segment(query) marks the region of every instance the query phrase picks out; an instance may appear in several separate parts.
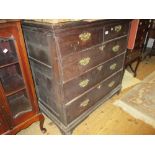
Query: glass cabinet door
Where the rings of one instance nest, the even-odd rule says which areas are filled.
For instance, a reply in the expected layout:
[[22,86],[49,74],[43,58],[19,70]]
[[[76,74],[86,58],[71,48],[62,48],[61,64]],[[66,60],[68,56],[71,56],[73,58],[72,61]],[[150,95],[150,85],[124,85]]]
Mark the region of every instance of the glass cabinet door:
[[31,111],[31,105],[29,104],[29,100],[27,96],[27,94],[25,90],[21,91],[18,91],[20,92],[14,94],[7,97],[9,106],[11,110],[13,117],[16,118],[22,114],[27,112]]
[[6,39],[0,38],[0,66],[8,65],[8,64],[17,62],[17,56],[14,44],[14,40],[12,39]]
[[2,85],[10,110],[13,117],[16,118],[21,115],[29,111],[32,111],[32,106],[31,106],[24,82],[24,81],[20,67],[18,60],[17,54],[16,52],[15,43],[14,39],[10,38],[1,38],[0,36],[0,81]]
[[7,96],[12,93],[12,92],[17,91],[21,89],[24,89],[24,84],[20,68],[19,64],[17,62],[17,64],[5,67],[0,69],[0,76],[1,82],[3,86],[3,88],[5,92],[5,93]]

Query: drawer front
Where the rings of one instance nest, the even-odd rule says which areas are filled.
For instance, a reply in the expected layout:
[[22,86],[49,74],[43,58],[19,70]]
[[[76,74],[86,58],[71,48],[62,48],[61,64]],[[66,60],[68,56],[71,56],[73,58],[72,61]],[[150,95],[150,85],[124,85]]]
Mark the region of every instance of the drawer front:
[[88,72],[87,72],[81,76],[66,83],[65,83],[63,87],[64,89],[65,103],[66,103],[72,99],[83,93],[87,90],[89,89],[96,84],[100,82],[109,76],[121,69],[123,65],[124,61],[124,54],[118,56],[111,60],[105,63],[98,66],[92,70]]
[[124,38],[118,39],[114,41],[98,46],[95,47],[77,54],[72,55],[62,60],[63,65],[63,80],[64,82],[68,80],[70,80],[82,74],[86,71],[98,65],[103,62],[108,60],[113,57],[118,55],[123,52],[125,52],[127,44],[127,39],[126,37]]
[[104,41],[110,40],[121,36],[129,34],[128,33],[129,27],[129,23],[116,23],[118,24],[113,24],[105,26],[104,35]]
[[66,104],[66,109],[67,119],[68,123],[69,123],[79,116],[81,114],[87,110],[91,107],[96,104],[96,102],[103,98],[106,95],[111,91],[117,86],[119,85],[121,79],[122,71],[120,71],[113,76],[108,79],[107,80],[100,83],[92,90],[80,98],[73,102],[67,105]]
[[63,57],[65,56],[79,51],[90,47],[94,45],[99,44],[103,42],[103,27],[90,27],[88,28],[84,28],[68,31],[66,33],[60,34],[59,33],[58,40],[61,56]]

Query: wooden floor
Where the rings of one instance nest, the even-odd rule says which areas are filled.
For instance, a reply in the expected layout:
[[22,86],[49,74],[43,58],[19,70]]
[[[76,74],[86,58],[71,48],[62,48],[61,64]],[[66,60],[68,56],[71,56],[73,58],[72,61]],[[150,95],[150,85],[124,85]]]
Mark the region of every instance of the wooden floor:
[[[78,135],[90,135],[95,134],[93,135],[100,134],[98,135],[111,134],[139,134],[155,134],[155,129],[141,121],[134,118],[119,108],[113,105],[112,103],[116,100],[120,98],[120,97],[131,89],[132,88],[128,88],[121,92],[120,95],[115,95],[109,100],[97,109],[86,119],[79,125],[74,129],[73,134]],[[155,57],[150,58],[152,59],[147,59],[141,63],[138,69],[137,76],[138,79],[143,80],[146,76],[154,71],[155,71]],[[45,124],[46,129],[47,127],[47,133],[45,134],[61,134],[55,124],[48,119],[46,119]],[[32,126],[18,133],[19,134],[41,134],[38,127],[36,130],[34,123]],[[30,130],[34,132],[29,132]]]

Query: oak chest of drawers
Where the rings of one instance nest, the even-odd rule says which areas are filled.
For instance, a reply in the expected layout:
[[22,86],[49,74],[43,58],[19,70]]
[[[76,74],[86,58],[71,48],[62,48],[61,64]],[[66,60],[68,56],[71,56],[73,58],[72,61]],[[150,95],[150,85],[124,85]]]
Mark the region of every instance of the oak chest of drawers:
[[56,24],[36,22],[37,21],[23,21],[23,28],[29,59],[30,62],[40,107],[43,112],[56,123],[62,132],[66,134],[71,133],[72,129],[93,111],[97,107],[106,100],[121,89],[121,84],[123,73],[123,68],[127,45],[128,33],[130,22],[129,20],[97,20],[89,22],[85,21],[80,21],[61,23]]

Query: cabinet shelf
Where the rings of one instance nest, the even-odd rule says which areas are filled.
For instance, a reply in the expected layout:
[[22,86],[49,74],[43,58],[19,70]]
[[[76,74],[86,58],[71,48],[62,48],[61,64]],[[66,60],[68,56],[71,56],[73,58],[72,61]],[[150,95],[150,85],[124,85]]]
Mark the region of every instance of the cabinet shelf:
[[6,96],[7,96],[11,95],[24,89],[25,89],[24,83],[22,77],[20,75],[16,74],[17,75],[13,75],[6,78],[5,79],[2,83],[2,84],[4,88],[4,92],[5,90]]
[[27,92],[23,91],[19,93],[17,93],[14,95],[8,97],[8,101],[10,108],[12,112],[13,117],[16,118],[21,115],[27,112],[32,111],[32,108],[26,95],[26,93]]
[[[4,57],[0,58],[0,68],[4,67],[2,66],[7,66],[18,62],[17,58],[12,56],[9,57],[9,56],[6,58],[2,58]],[[0,56],[1,56],[1,55],[0,54]]]
[[2,68],[11,66],[19,63],[20,62],[17,61],[3,65],[0,65],[0,70]]
[[7,97],[17,93],[21,91],[25,90],[25,87],[21,87],[23,88],[20,88],[14,91],[7,93],[6,94]]

